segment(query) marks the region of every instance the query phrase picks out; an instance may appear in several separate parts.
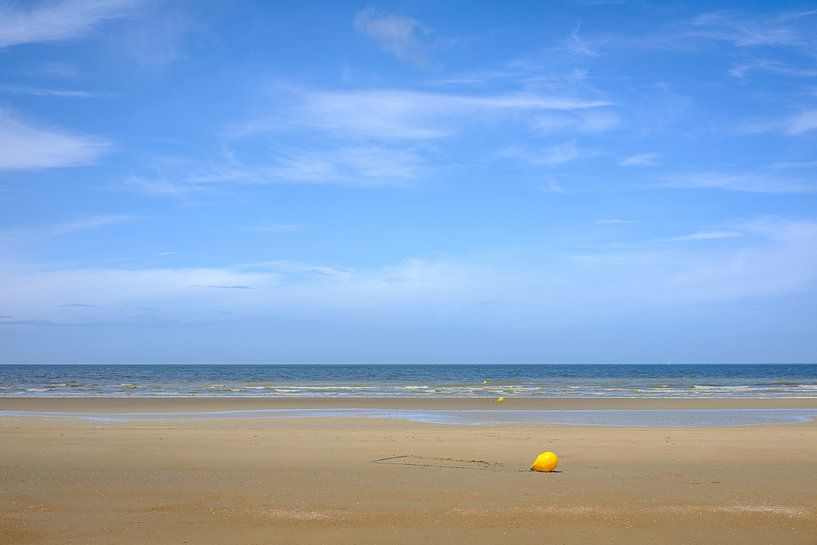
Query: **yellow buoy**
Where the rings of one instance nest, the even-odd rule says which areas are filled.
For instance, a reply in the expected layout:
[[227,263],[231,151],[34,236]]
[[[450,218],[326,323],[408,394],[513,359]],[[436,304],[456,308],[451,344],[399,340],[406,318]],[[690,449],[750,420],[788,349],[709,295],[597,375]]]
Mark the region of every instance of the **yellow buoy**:
[[483,380],[483,385],[487,385],[488,384],[488,380]]
[[496,399],[497,404],[498,403],[503,403],[505,401],[505,397],[503,396],[501,396]]
[[554,470],[558,464],[558,456],[554,453],[549,451],[540,453],[530,467],[531,471],[544,472],[549,472]]

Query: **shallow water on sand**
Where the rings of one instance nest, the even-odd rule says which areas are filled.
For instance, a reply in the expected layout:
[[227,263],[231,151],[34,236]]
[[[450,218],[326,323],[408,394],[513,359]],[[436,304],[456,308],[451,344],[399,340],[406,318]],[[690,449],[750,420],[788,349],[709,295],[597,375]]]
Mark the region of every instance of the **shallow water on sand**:
[[738,409],[632,410],[422,410],[400,409],[271,409],[267,410],[237,410],[183,413],[89,413],[65,412],[0,411],[0,417],[51,417],[88,419],[97,421],[118,422],[154,420],[256,418],[364,418],[405,420],[423,423],[465,425],[527,424],[546,425],[579,425],[613,427],[714,427],[769,424],[805,423],[817,419],[817,409]]

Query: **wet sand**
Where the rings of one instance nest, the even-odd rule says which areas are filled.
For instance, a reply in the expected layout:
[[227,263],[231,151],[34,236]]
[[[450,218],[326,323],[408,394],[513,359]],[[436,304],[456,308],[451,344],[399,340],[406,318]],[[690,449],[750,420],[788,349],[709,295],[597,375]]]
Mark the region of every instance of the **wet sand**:
[[[817,423],[720,428],[617,428],[519,425],[473,426],[421,424],[405,421],[341,418],[180,420],[105,422],[61,418],[1,417],[0,426],[0,544],[205,544],[562,543],[679,544],[684,543],[817,544]],[[142,410],[150,412],[236,408],[284,408],[267,400],[32,400],[3,400],[0,410]],[[372,400],[388,408],[485,408],[480,400],[439,400],[442,406],[414,401]],[[533,458],[544,449],[560,454],[559,473],[543,474],[526,471]],[[621,408],[668,408],[663,399],[632,407],[623,399]],[[729,407],[696,405],[682,408],[734,408],[734,400],[723,400]],[[296,400],[311,409],[325,400]],[[523,408],[576,408],[570,404]]]

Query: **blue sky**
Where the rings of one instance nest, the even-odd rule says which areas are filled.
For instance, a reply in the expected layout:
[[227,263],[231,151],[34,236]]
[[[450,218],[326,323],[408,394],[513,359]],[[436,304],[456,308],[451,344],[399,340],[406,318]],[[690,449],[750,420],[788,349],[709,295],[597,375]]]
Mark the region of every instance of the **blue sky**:
[[817,360],[817,4],[811,2],[659,3],[593,0],[565,2],[167,2],[131,0],[69,0],[41,2],[0,2],[0,362],[362,362],[812,362]]

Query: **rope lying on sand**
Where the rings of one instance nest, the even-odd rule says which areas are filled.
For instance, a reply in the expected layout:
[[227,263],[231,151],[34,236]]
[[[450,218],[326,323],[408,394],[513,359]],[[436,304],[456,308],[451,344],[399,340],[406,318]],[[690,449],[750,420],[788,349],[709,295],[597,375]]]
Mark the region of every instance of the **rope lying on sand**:
[[527,472],[527,469],[512,469],[504,467],[502,464],[480,460],[469,460],[438,457],[428,457],[412,455],[400,455],[382,458],[370,461],[373,464],[398,465],[402,466],[425,467],[485,471],[514,472]]

